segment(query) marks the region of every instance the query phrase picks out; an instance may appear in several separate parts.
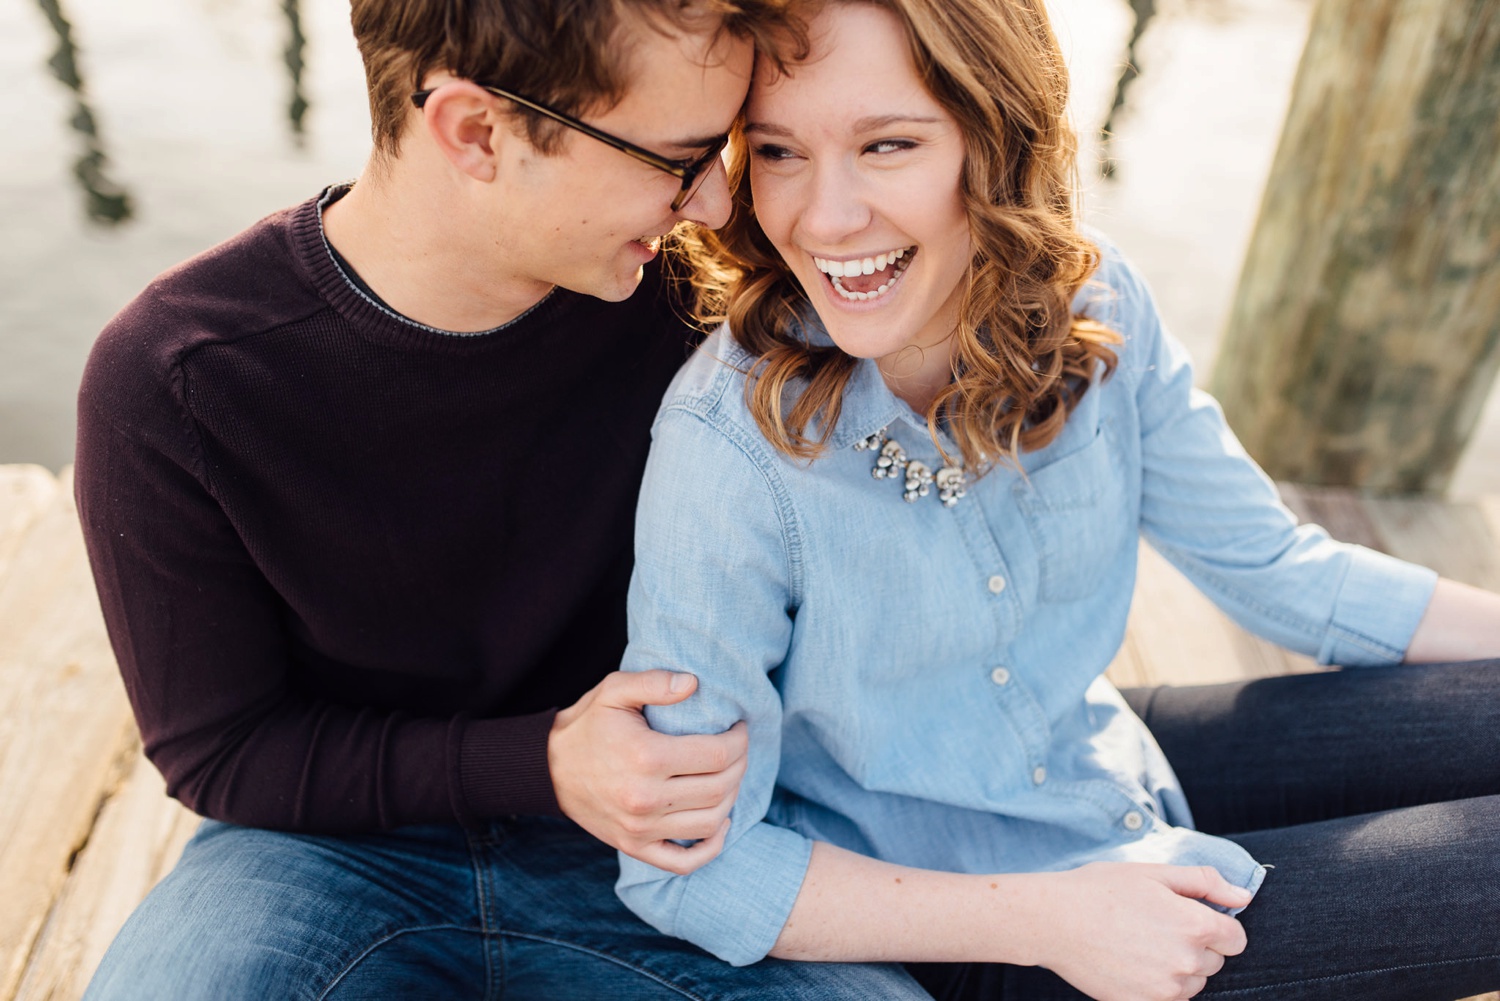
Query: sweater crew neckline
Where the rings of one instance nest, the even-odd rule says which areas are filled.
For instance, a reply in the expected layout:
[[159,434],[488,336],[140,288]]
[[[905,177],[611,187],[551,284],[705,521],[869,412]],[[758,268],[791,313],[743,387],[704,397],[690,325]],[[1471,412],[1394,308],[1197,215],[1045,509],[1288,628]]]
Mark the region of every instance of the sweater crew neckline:
[[322,226],[322,210],[352,189],[352,181],[330,186],[292,210],[288,229],[293,252],[318,295],[367,339],[400,348],[454,352],[483,351],[508,344],[550,325],[572,305],[578,295],[556,286],[535,304],[508,322],[485,331],[471,332],[447,331],[406,317],[389,306],[352,274],[346,273]]

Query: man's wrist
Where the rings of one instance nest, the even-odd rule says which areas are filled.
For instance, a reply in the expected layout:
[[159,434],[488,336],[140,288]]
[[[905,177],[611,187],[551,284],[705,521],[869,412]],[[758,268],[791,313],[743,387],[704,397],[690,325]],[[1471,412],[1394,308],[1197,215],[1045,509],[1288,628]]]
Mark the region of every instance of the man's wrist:
[[465,721],[456,765],[465,810],[473,817],[483,818],[506,814],[563,815],[552,782],[548,746],[556,714],[555,709],[523,716]]

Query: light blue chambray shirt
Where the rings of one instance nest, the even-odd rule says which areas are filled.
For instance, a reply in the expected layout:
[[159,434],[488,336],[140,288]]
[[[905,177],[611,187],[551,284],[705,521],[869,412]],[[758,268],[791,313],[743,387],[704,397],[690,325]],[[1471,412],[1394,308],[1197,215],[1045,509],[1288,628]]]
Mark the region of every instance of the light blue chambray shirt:
[[826,454],[810,463],[789,460],[763,439],[743,400],[749,357],[723,330],[711,337],[670,386],[656,424],[639,507],[625,669],[672,668],[696,673],[700,690],[682,704],[647,710],[653,728],[670,733],[720,732],[742,718],[749,722],[750,756],[723,853],[689,876],[673,875],[622,855],[617,894],[641,918],[738,966],[762,959],[777,939],[802,884],[814,840],[912,867],[976,873],[1065,870],[1099,859],[1215,866],[1230,882],[1256,891],[1265,871],[1240,846],[1196,831],[1178,781],[1151,735],[1102,674],[1121,644],[1135,580],[1138,532],[1232,617],[1252,632],[1328,663],[1356,666],[1399,663],[1435,585],[1436,574],[1296,525],[1271,483],[1241,449],[1212,398],[1194,388],[1186,351],[1166,333],[1142,279],[1104,242],[1105,263],[1074,306],[1123,335],[1117,373],[1088,391],[1053,444],[1022,457],[1027,476],[1003,466],[976,481],[951,509],[933,494],[906,504],[900,480],[872,478],[874,454],[854,444],[886,427],[911,458],[942,466],[924,421],[888,390],[871,361],[858,364]]

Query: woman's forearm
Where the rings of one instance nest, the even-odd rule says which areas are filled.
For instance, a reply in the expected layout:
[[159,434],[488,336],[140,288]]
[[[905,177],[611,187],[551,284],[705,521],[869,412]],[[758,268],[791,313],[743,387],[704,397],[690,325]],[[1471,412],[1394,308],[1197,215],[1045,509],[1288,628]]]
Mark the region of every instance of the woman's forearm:
[[789,918],[770,955],[777,958],[812,961],[978,961],[1035,964],[1031,924],[1025,918],[1035,877],[1024,875],[977,876],[916,869],[879,861],[821,842],[814,845],[807,875]]
[[1252,893],[1229,883],[1213,868],[1129,863],[1096,863],[1065,872],[985,876],[933,872],[883,863],[819,842],[790,917],[770,955],[778,958],[811,961],[989,962],[1045,966],[1090,997],[1113,1001],[1192,996],[1221,967],[1224,957],[1238,954],[1245,946],[1245,933],[1237,920],[1201,904],[1203,900],[1228,908],[1245,907]]
[[1405,655],[1405,663],[1432,663],[1500,658],[1500,595],[1446,579],[1440,579]]

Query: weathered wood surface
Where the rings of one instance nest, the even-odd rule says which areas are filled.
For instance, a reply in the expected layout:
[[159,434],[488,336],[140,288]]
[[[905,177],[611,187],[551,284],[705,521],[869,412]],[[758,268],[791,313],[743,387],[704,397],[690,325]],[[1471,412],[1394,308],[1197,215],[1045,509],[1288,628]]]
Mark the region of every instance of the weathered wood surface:
[[135,906],[172,866],[200,819],[166,797],[164,781],[131,741],[128,750],[129,771],[107,797],[85,847],[81,851],[39,935],[16,997],[33,1001],[74,999],[81,996],[88,980],[118,930]]
[[[176,860],[197,819],[165,797],[161,778],[142,757],[92,590],[66,474],[60,481],[38,467],[0,467],[0,875],[6,898],[0,910],[0,1001],[75,1001],[127,914]],[[1310,662],[1249,636],[1230,622],[1159,557],[1143,546],[1140,578],[1125,644],[1110,673],[1120,685],[1204,683],[1316,669]],[[1369,501],[1341,491],[1283,488],[1288,504],[1302,516],[1318,518],[1336,535],[1432,565],[1453,578],[1500,589],[1500,497],[1466,505],[1419,501]]]
[[1500,361],[1500,76],[1500,7],[1491,0],[1319,0],[1214,374],[1213,387],[1240,438],[1275,479],[1396,493],[1442,493],[1475,427]]
[[[74,998],[124,916],[159,874],[160,864],[130,885],[131,868],[141,866],[140,855],[164,857],[180,834],[160,818],[185,812],[154,792],[140,792],[141,782],[161,780],[139,774],[133,724],[107,641],[84,554],[68,476],[59,481],[36,467],[0,467],[0,882],[6,902],[0,909],[0,998]],[[145,808],[135,802],[149,795]]]

